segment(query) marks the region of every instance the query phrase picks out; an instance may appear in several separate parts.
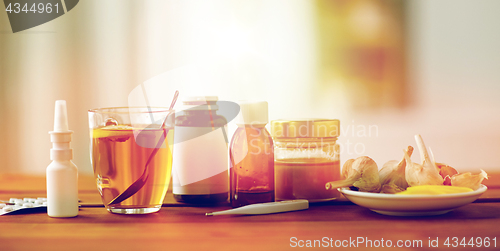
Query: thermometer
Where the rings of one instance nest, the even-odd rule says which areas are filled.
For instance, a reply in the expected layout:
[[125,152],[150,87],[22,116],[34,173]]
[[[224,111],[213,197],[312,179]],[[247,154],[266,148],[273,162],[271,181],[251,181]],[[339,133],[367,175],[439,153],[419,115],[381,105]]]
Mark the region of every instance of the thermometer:
[[284,212],[301,210],[308,209],[309,205],[308,200],[290,200],[286,201],[274,202],[254,204],[228,210],[209,213],[206,213],[206,216],[225,215],[233,214],[234,215],[252,215],[267,214]]

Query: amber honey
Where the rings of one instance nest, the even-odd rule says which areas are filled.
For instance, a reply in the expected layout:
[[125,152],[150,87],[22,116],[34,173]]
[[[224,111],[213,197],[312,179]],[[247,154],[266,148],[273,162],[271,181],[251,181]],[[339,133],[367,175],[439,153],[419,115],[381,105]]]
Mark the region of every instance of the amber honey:
[[340,150],[339,146],[336,142],[339,135],[339,129],[340,121],[332,119],[303,119],[299,120],[275,120],[271,122],[271,129],[275,145],[275,186],[276,200],[308,199],[311,202],[317,202],[331,200],[338,198],[341,194],[335,190],[326,190],[326,183],[340,179],[340,167],[339,156]]
[[340,166],[339,161],[332,161],[328,159],[320,158],[302,158],[298,159],[286,159],[275,161],[276,189],[276,200],[308,199],[312,202],[332,200],[339,196],[339,192],[335,190],[326,190],[324,185],[328,182],[340,179]]
[[[110,209],[149,208],[160,207],[166,194],[171,176],[173,129],[147,129],[144,130],[134,129],[128,126],[108,126],[103,128],[91,129],[91,160],[98,189],[101,194],[102,202]],[[161,146],[158,151],[153,157],[148,167],[148,177],[144,185],[139,191],[129,198],[117,204],[108,205],[111,201],[125,190],[143,175],[148,159],[153,153],[154,148],[161,144]],[[164,130],[167,132],[167,138],[164,137]],[[159,144],[158,141],[164,141]]]

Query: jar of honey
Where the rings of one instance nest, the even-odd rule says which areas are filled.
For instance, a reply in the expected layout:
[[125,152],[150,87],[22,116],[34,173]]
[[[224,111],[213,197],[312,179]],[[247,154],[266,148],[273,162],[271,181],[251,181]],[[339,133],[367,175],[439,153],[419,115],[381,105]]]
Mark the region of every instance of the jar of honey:
[[340,124],[339,120],[329,119],[306,119],[304,120],[277,120],[271,121],[271,134],[274,140],[275,172],[275,197],[276,201],[283,200],[306,199],[312,202],[316,202],[332,200],[338,198],[341,194],[336,190],[326,190],[325,185],[328,182],[340,179],[340,173],[339,146],[336,142],[340,132]]

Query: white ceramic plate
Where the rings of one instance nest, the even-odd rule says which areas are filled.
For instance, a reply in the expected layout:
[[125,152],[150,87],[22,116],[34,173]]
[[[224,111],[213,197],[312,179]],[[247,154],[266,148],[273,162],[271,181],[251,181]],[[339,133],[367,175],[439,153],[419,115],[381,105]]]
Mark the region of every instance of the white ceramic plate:
[[348,188],[339,188],[338,190],[348,199],[352,202],[360,206],[368,208],[373,211],[384,215],[405,216],[417,216],[438,215],[443,214],[470,203],[474,201],[488,189],[485,185],[481,185],[481,187],[475,191],[464,193],[451,194],[433,195],[402,195],[375,193],[353,191]]

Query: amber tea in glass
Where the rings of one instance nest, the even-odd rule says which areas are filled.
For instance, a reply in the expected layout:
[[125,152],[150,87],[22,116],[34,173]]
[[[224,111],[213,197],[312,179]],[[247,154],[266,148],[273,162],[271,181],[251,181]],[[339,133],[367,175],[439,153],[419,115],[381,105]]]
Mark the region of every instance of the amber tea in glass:
[[[156,212],[160,209],[167,190],[171,176],[173,133],[172,124],[166,123],[165,128],[160,128],[166,116],[173,113],[167,109],[151,108],[106,108],[89,111],[90,132],[91,144],[91,159],[95,180],[103,202],[109,212],[113,213],[134,214],[140,214]],[[143,185],[130,197],[118,203],[109,204],[140,178],[145,176]]]

